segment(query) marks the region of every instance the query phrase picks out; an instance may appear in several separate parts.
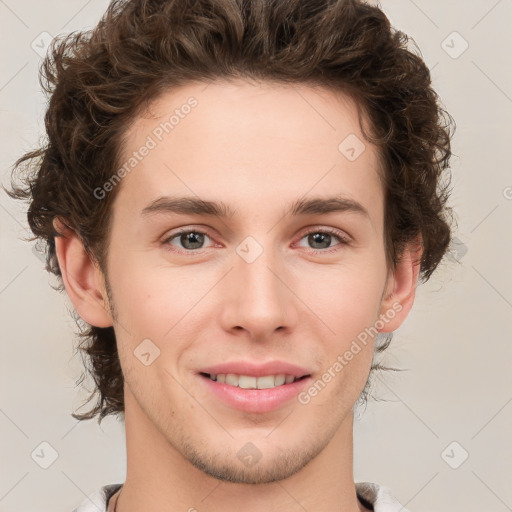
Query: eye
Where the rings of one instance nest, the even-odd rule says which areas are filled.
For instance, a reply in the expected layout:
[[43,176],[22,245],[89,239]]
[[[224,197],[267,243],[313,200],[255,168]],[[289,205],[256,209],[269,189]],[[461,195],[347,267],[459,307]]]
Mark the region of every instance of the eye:
[[[330,253],[337,251],[343,245],[348,245],[350,241],[349,238],[343,235],[335,229],[314,229],[309,231],[303,236],[301,240],[307,238],[307,243],[313,245],[313,254]],[[339,243],[333,247],[329,247],[333,239],[338,240]]]
[[189,252],[194,251],[199,249],[203,249],[203,246],[205,238],[210,238],[206,232],[199,230],[195,229],[193,230],[182,230],[174,234],[163,241],[163,245],[174,245],[171,243],[175,241],[181,244],[181,250],[178,250],[178,252]]
[[[313,245],[312,254],[322,254],[334,252],[339,250],[340,246],[350,244],[350,239],[334,229],[320,229],[316,228],[309,231],[302,236],[301,240],[307,239],[307,243]],[[197,229],[191,229],[187,230],[183,229],[165,239],[162,243],[167,246],[174,246],[175,248],[168,250],[184,253],[193,253],[204,248],[205,238],[211,239],[207,232]],[[332,240],[337,240],[338,244],[331,246]],[[176,248],[176,244],[172,242],[179,243],[181,247]]]

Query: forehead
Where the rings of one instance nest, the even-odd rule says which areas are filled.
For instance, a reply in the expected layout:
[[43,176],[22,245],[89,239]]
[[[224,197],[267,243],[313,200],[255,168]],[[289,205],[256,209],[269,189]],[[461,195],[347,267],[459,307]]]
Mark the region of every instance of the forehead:
[[311,86],[268,83],[251,83],[239,80],[189,84],[166,92],[150,104],[148,111],[136,118],[125,134],[121,165],[126,163],[145,146],[149,148],[122,180],[124,200],[141,211],[147,203],[163,195],[196,195],[206,199],[221,199],[237,209],[252,206],[261,209],[263,197],[269,201],[268,206],[276,202],[283,204],[311,192],[314,196],[339,192],[379,209],[380,179],[379,157],[376,149],[364,140],[359,123],[358,105],[349,97],[339,92]]

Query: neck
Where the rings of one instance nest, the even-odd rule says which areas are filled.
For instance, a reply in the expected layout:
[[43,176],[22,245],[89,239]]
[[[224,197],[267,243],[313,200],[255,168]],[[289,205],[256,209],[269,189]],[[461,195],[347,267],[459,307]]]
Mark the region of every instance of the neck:
[[283,512],[296,512],[306,510],[310,512],[356,512],[367,511],[357,499],[353,475],[353,412],[346,417],[328,444],[301,469],[289,477],[268,483],[252,484],[242,484],[218,480],[195,467],[171,445],[140,408],[133,396],[125,392],[125,415],[127,454],[127,478],[120,492],[112,500],[109,509],[118,512],[135,512],[139,510],[152,510],[166,512],[197,511],[207,509],[211,512],[234,512],[242,509],[248,512],[265,512],[271,509]]

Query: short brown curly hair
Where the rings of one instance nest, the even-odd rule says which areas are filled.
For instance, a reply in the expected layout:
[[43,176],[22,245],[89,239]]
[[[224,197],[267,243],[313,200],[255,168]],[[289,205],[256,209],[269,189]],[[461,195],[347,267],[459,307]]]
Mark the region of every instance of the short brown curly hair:
[[[57,216],[79,235],[87,251],[106,275],[106,260],[111,222],[111,207],[119,187],[115,188],[100,202],[92,191],[106,182],[118,167],[123,136],[131,122],[158,96],[171,88],[197,81],[206,82],[221,78],[255,79],[288,84],[310,84],[344,92],[355,100],[368,119],[372,134],[363,132],[365,139],[378,146],[381,161],[385,206],[384,235],[388,268],[394,268],[406,244],[421,235],[422,249],[419,279],[428,280],[448,250],[452,231],[447,219],[449,190],[449,169],[451,129],[456,126],[432,88],[430,72],[421,57],[407,48],[410,37],[393,28],[381,8],[356,0],[113,0],[97,26],[89,31],[75,32],[54,41],[40,69],[41,84],[50,99],[45,117],[47,144],[20,157],[12,171],[26,171],[21,188],[11,179],[11,198],[30,200],[27,216],[32,233],[46,243],[46,269],[60,278],[59,292],[64,289],[56,253],[53,221]],[[88,401],[99,393],[97,404],[88,413],[71,415],[79,420],[90,419],[99,414],[99,423],[107,414],[124,414],[123,377],[117,351],[114,329],[83,325],[74,311],[84,341],[81,348],[96,386]],[[388,348],[393,333],[389,333],[383,345],[376,344],[376,353]],[[370,372],[389,368],[374,362]],[[370,377],[361,396],[366,399]]]

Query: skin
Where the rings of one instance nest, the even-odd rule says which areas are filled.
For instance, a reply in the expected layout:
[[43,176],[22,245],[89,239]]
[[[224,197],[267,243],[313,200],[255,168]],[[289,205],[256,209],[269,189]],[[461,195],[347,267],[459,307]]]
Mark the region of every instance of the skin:
[[[318,88],[237,81],[219,81],[208,85],[195,83],[167,92],[152,103],[150,112],[137,118],[127,131],[124,141],[124,158],[142,146],[157,125],[194,95],[199,104],[122,180],[113,208],[113,225],[108,257],[108,280],[86,253],[77,235],[54,221],[64,236],[56,238],[57,252],[66,290],[80,316],[89,324],[104,327],[114,325],[124,377],[127,477],[117,504],[117,512],[206,510],[214,512],[247,511],[315,512],[368,510],[357,499],[353,475],[353,408],[368,378],[374,349],[374,338],[306,405],[294,400],[269,413],[244,413],[222,403],[207,390],[195,372],[208,365],[236,360],[264,361],[279,359],[307,367],[315,381],[357,337],[397,303],[402,307],[379,331],[388,333],[400,327],[412,307],[419,268],[417,246],[409,245],[394,272],[386,267],[383,232],[384,206],[377,149],[366,142],[366,150],[351,162],[337,148],[346,136],[354,133],[363,141],[355,103],[342,94]],[[161,213],[144,219],[139,212],[156,197],[172,194],[196,195],[204,199],[224,201],[235,213],[226,219]],[[370,218],[351,212],[282,217],[286,205],[302,197],[331,197],[336,191],[356,200],[367,209]],[[317,245],[307,237],[308,228],[334,228],[352,241],[342,246],[336,238]],[[179,228],[200,229],[209,233],[199,245],[165,242]],[[256,239],[264,251],[253,263],[247,263],[235,250],[248,235]],[[133,352],[147,337],[160,349],[160,356],[146,367]],[[247,468],[236,455],[248,441],[254,444],[262,456],[256,464]]]

